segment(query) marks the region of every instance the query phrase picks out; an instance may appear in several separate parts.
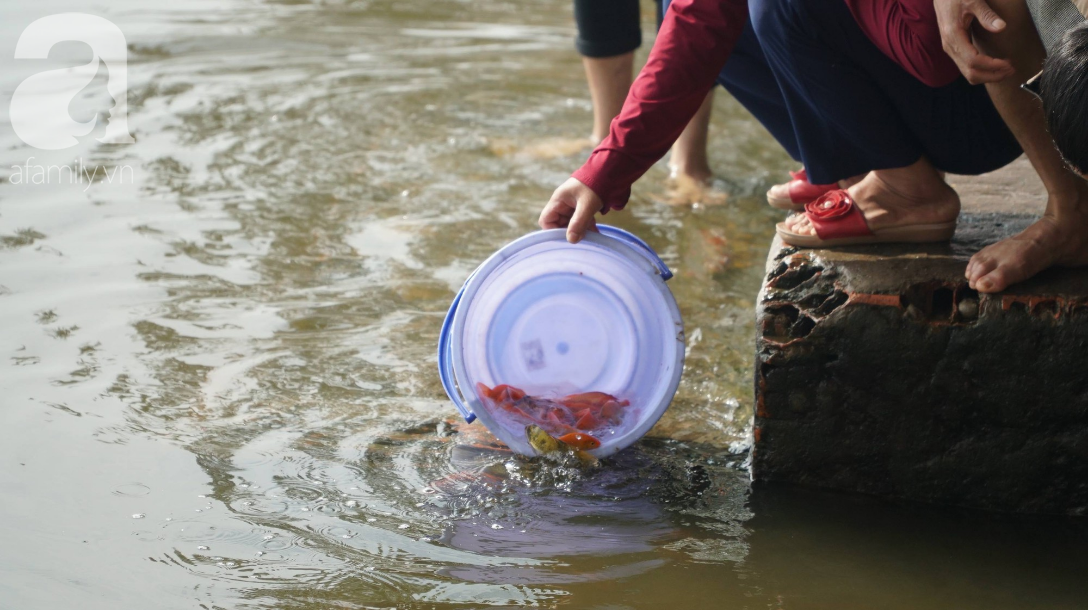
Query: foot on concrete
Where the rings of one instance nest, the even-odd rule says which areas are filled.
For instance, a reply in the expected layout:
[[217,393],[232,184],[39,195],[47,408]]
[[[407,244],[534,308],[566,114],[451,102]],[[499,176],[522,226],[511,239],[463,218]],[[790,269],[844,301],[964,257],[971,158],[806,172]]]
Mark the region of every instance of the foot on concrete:
[[[936,224],[950,222],[958,218],[960,203],[957,193],[934,172],[928,179],[914,181],[910,167],[891,170],[872,171],[856,184],[846,189],[863,215],[870,229],[876,231],[883,229],[922,224]],[[803,212],[791,216],[778,226],[802,235],[816,235],[815,229]]]
[[968,264],[965,275],[971,287],[981,292],[989,293],[1002,291],[1009,286],[1027,279],[1052,266],[1088,266],[1088,233],[1084,232],[1088,224],[1088,211],[1065,215],[1061,219],[1054,215],[1047,214],[1020,233],[986,247],[974,255]]

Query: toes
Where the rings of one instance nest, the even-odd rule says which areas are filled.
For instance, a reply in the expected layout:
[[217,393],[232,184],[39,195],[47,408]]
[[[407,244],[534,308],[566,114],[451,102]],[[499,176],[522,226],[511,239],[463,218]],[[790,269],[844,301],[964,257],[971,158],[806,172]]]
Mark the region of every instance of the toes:
[[787,184],[775,184],[768,191],[768,195],[773,198],[780,199],[784,199],[789,197],[789,188]]
[[1011,282],[1006,269],[999,267],[981,277],[975,281],[975,289],[980,292],[987,293],[998,292],[1004,290]]
[[1041,268],[1036,268],[1025,261],[1013,258],[996,263],[991,267],[987,267],[985,272],[979,274],[978,278],[975,282],[975,289],[985,293],[998,292],[1003,290],[1012,284],[1019,282],[1037,273]]
[[967,278],[972,289],[982,290],[977,284],[982,277],[992,272],[998,265],[996,261],[981,253],[973,257],[969,266]]
[[1053,264],[1053,253],[1039,248],[1033,241],[1010,239],[991,246],[992,254],[985,250],[975,257],[979,259],[973,270],[974,279],[971,283],[972,287],[981,292],[997,292],[1033,276]]
[[785,230],[798,235],[815,236],[816,232],[809,218],[803,214],[795,214],[790,216],[783,222],[776,225]]

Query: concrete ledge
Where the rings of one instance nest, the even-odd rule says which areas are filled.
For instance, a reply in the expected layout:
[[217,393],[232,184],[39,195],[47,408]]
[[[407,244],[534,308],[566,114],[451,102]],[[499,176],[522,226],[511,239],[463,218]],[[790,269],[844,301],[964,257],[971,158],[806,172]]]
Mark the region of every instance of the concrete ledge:
[[[952,245],[863,247],[835,250],[800,250],[773,244],[757,309],[756,409],[752,469],[756,481],[784,481],[899,498],[1017,512],[1081,514],[1088,512],[1088,272],[1055,269],[997,296],[980,295],[967,287],[962,274],[969,256],[985,244],[1020,230],[1036,216],[989,210],[976,204],[968,207]],[[972,195],[971,187],[959,187],[966,200]]]

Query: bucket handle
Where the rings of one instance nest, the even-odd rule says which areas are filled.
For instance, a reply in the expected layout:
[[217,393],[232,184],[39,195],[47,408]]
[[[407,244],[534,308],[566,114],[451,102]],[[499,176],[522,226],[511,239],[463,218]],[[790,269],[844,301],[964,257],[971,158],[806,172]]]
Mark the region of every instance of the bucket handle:
[[651,247],[635,235],[620,228],[608,225],[597,225],[601,234],[621,241],[633,247],[652,263],[664,281],[668,281],[674,275],[664,262]]
[[[477,417],[465,402],[462,395],[454,381],[454,374],[452,369],[451,336],[454,316],[464,292],[464,286],[461,287],[452,303],[445,317],[440,333],[438,351],[438,365],[440,380],[448,397],[452,401],[467,423],[472,423]],[[465,285],[469,284],[467,279]]]

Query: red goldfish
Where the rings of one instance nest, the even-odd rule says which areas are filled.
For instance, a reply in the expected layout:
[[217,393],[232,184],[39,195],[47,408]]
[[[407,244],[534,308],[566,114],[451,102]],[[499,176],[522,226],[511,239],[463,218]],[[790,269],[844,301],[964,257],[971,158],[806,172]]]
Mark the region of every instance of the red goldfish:
[[481,397],[510,414],[538,426],[564,443],[578,450],[590,450],[600,447],[600,440],[587,433],[605,425],[619,424],[622,420],[622,409],[630,404],[628,400],[620,400],[613,396],[602,392],[590,392],[571,395],[555,400],[529,396],[523,390],[504,384],[492,388],[477,382],[477,390]]

